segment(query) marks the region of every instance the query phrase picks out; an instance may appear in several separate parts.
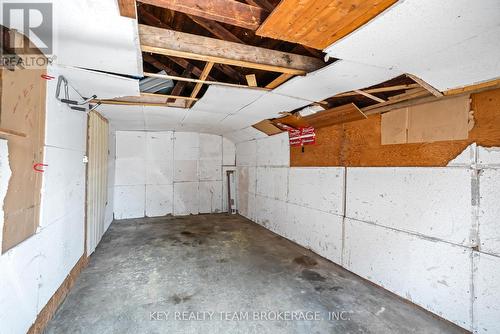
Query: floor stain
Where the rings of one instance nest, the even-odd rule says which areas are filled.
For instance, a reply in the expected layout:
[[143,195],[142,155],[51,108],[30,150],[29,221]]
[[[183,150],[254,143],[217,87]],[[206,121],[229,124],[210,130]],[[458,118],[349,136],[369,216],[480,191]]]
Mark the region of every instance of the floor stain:
[[318,272],[307,269],[303,269],[301,273],[301,278],[302,278],[309,281],[320,281],[322,282],[326,280],[326,278],[318,273]]
[[295,263],[306,267],[311,267],[317,265],[318,263],[316,260],[308,256],[304,255],[303,256],[297,257],[293,260]]

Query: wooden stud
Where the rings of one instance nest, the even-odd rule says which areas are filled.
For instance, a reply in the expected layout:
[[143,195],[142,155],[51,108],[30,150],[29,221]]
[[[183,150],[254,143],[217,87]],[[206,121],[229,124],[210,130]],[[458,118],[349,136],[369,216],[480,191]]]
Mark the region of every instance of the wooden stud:
[[353,92],[355,92],[366,97],[371,99],[377,102],[385,102],[385,100],[371,94],[361,90],[356,90]]
[[[199,79],[201,80],[205,80],[206,79],[214,64],[213,62],[207,62]],[[203,85],[204,84],[200,82],[195,85],[195,86],[191,94],[191,98],[196,98]],[[189,108],[194,103],[191,101],[186,102],[186,107]]]
[[324,62],[316,58],[256,47],[185,33],[143,25],[139,25],[139,32],[141,43],[141,47],[143,51],[161,54],[171,56],[224,64],[299,75],[316,70],[323,66]]
[[279,86],[294,76],[290,74],[282,74],[265,86],[266,88],[273,89]]
[[[363,90],[364,92],[369,93],[391,92],[392,91],[404,90],[416,88],[421,86],[417,84],[409,84],[407,85],[399,85],[387,87],[383,87]],[[342,97],[359,95],[360,94],[354,91],[350,91],[352,92],[341,93],[334,96],[334,98],[338,97]]]
[[491,88],[497,88],[500,84],[500,79],[494,79],[496,80],[492,80],[485,82],[481,83],[467,86],[459,88],[451,89],[444,92],[444,96],[455,95],[469,92],[476,91]]
[[257,81],[255,74],[250,74],[245,76],[248,86],[252,87],[256,87],[258,86]]
[[241,27],[252,30],[256,30],[261,25],[268,13],[260,7],[253,6],[233,0],[206,0],[202,1],[196,0],[139,0],[140,2],[184,13],[189,15],[193,15],[211,20],[218,21],[224,23]]
[[0,128],[0,135],[13,136],[19,137],[23,137],[24,138],[28,136],[25,133],[14,130],[7,129],[3,128]]

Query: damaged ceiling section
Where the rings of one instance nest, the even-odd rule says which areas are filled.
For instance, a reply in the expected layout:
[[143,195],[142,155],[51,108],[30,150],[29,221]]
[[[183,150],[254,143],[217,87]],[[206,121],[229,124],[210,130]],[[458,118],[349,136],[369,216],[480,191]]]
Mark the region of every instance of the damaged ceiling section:
[[[57,1],[54,5],[55,20],[54,63],[67,69],[71,86],[88,96],[96,95],[95,103],[103,103],[97,108],[109,121],[114,130],[162,130],[195,131],[223,135],[236,141],[246,140],[267,135],[252,126],[266,119],[280,124],[289,115],[323,118],[327,116],[336,118],[334,124],[384,111],[407,100],[441,97],[454,89],[497,78],[500,68],[497,57],[500,51],[496,38],[500,32],[498,14],[500,6],[497,0],[486,0],[484,5],[471,8],[466,0],[433,1],[429,0],[339,1],[260,0],[252,1],[216,0],[206,2],[165,0],[88,0],[81,2]],[[86,75],[101,78],[90,85]],[[67,16],[66,12],[79,12],[78,16]],[[11,22],[10,28],[16,28],[21,22]],[[83,33],[80,28],[83,24],[88,28]]]

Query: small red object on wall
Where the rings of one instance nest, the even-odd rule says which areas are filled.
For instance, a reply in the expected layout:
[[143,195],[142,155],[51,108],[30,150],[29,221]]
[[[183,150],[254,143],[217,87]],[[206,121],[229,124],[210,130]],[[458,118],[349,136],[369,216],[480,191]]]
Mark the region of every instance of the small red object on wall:
[[41,163],[37,163],[33,165],[33,170],[36,172],[44,173],[42,172],[46,171],[42,168],[47,166],[49,165]]
[[303,127],[305,128],[293,129],[294,128],[288,129],[290,142],[290,146],[299,146],[310,145],[315,144],[315,129],[312,127]]

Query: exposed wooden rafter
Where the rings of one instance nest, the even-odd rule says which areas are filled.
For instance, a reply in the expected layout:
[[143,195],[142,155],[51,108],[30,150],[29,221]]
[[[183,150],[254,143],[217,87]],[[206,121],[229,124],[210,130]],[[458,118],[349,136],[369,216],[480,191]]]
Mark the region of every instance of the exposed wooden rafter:
[[267,11],[261,8],[243,3],[233,0],[207,0],[203,1],[193,0],[139,0],[140,2],[192,15],[241,27],[248,29],[255,30],[261,25],[268,13]]
[[268,84],[267,83],[266,88],[273,89],[279,86],[294,76],[290,74],[282,74]]
[[139,25],[139,32],[141,43],[141,47],[143,51],[178,57],[252,68],[271,71],[300,75],[313,71],[323,66],[323,62],[315,58],[289,53],[256,47],[185,33],[143,25]]
[[355,92],[368,98],[373,100],[377,102],[385,102],[385,100],[369,93],[361,90],[356,90],[353,92]]
[[[208,76],[214,64],[213,62],[207,62],[200,77],[198,78],[201,80],[205,80]],[[191,98],[196,98],[203,85],[204,84],[200,82],[195,85],[195,86],[191,94]],[[191,101],[186,102],[186,107],[190,107],[191,106],[193,102]]]
[[[248,88],[249,86],[247,85],[237,84],[222,82],[206,80],[195,79],[191,78],[186,78],[175,76],[152,73],[144,72],[144,76],[165,79],[179,80],[184,81],[198,83],[217,85],[223,86],[234,87],[243,87]],[[266,88],[254,87],[253,88],[261,90],[270,90]]]
[[[416,84],[408,84],[404,85],[400,85],[385,87],[366,89],[362,90],[366,93],[370,93],[370,94],[374,93],[393,92],[391,91],[405,90],[412,89],[420,87],[420,85]],[[350,91],[352,92],[341,93],[334,96],[335,97],[342,97],[360,95],[360,94],[355,91]]]
[[410,78],[428,91],[433,95],[437,97],[440,97],[444,94],[423,80],[414,75],[410,74],[407,73],[406,76]]
[[[187,82],[185,81],[177,81],[174,87],[171,92],[172,95],[177,96],[181,95],[183,91],[187,84]],[[192,72],[193,66],[192,64],[188,64],[190,65],[185,69],[184,70],[181,76],[183,77],[187,77],[189,78]],[[173,98],[169,98],[166,102],[172,102],[176,100]]]

